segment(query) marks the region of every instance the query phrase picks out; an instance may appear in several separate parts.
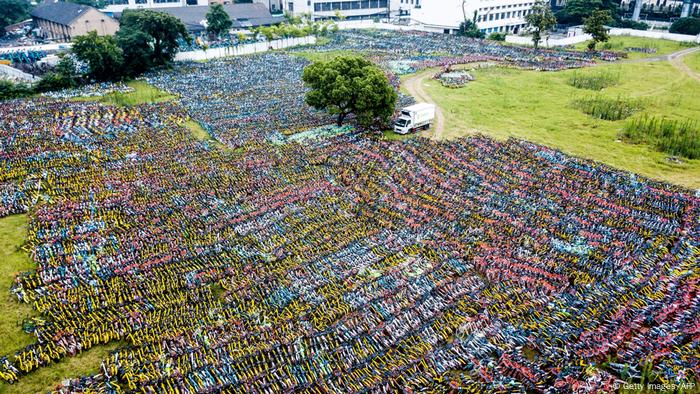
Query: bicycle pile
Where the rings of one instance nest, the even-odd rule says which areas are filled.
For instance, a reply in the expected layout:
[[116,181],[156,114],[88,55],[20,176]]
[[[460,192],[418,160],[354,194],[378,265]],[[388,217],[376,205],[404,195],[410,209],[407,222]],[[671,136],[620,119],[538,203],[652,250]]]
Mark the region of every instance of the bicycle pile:
[[549,49],[545,50],[503,45],[492,41],[471,39],[452,35],[418,32],[406,32],[371,30],[344,30],[331,35],[330,42],[315,49],[322,52],[346,50],[366,53],[374,58],[390,61],[403,61],[414,62],[415,58],[428,57],[431,61],[412,67],[414,71],[429,67],[448,66],[472,61],[482,61],[495,60],[500,62],[505,66],[536,70],[551,71],[588,66],[593,64],[595,59],[607,61],[617,60],[627,54],[620,52],[601,51],[591,52],[572,51],[561,49]]
[[[312,108],[305,103],[306,88],[301,78],[304,68],[311,62],[301,58],[284,54],[265,54],[217,60],[206,63],[185,63],[176,67],[174,71],[164,71],[147,77],[148,82],[162,89],[181,97],[181,102],[188,110],[191,116],[203,122],[215,138],[231,147],[241,147],[248,142],[277,140],[282,136],[287,136],[310,129],[335,123],[334,117]],[[396,108],[401,108],[413,103],[413,99],[401,94]],[[391,73],[386,73],[390,81],[398,90],[399,79]]]
[[451,88],[460,88],[466,86],[467,83],[475,80],[475,78],[468,72],[464,70],[453,70],[449,67],[442,70],[434,76],[434,79],[438,80],[443,86]]
[[181,96],[183,105],[189,109],[191,115],[209,125],[214,137],[233,147],[239,147],[250,141],[268,139],[272,134],[280,133],[286,135],[310,128],[333,123],[332,117],[322,112],[317,111],[305,104],[305,89],[301,76],[303,69],[309,62],[301,58],[275,54],[266,54],[255,56],[239,57],[212,61],[208,63],[186,63],[172,71],[161,72],[149,77],[147,81],[162,89]]
[[[290,78],[276,56],[265,57],[272,71],[260,78],[258,68],[237,68],[251,59],[211,64],[206,85],[195,73],[160,74],[151,81],[174,88],[171,78],[181,79],[180,95],[188,110],[172,102],[124,108],[46,99],[0,103],[1,216],[26,211],[30,219],[26,246],[38,270],[18,276],[11,292],[37,309],[44,321],[26,325],[38,342],[0,360],[0,378],[10,381],[61,358],[118,339],[127,343],[104,359],[98,374],[65,381],[59,392],[326,392],[464,391],[468,392],[611,391],[620,380],[639,381],[644,367],[660,382],[696,381],[699,373],[700,319],[700,199],[674,187],[642,179],[536,145],[512,140],[503,143],[482,137],[440,143],[420,138],[399,142],[375,140],[346,129],[320,128],[276,144],[253,138],[236,151],[197,142],[182,125],[189,115],[211,124],[220,136],[239,141],[220,131],[235,127],[260,133],[322,123],[324,116],[280,108],[276,96],[292,102],[293,91],[274,83]],[[205,98],[218,104],[192,113]],[[223,89],[241,89],[232,100],[220,93]],[[256,103],[267,111],[267,118],[252,110]],[[212,112],[235,104],[229,113]],[[188,65],[201,72],[208,65]],[[298,73],[300,64],[287,64]]]
[[107,82],[96,83],[85,85],[75,88],[56,91],[44,92],[41,96],[58,99],[65,98],[90,97],[100,97],[114,93],[129,93],[134,91],[134,89],[120,82],[115,83]]

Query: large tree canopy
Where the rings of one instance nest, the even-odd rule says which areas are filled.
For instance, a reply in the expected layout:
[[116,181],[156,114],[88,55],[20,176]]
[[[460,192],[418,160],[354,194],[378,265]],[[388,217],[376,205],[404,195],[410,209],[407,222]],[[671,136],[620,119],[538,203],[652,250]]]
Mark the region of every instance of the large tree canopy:
[[76,37],[73,41],[72,51],[78,59],[88,64],[89,68],[88,76],[99,81],[116,80],[122,76],[123,52],[119,47],[115,38],[111,36],[99,36],[94,30],[85,35]]
[[132,29],[122,29],[117,34],[117,41],[123,52],[124,64],[123,70],[125,75],[131,77],[137,76],[153,67],[153,50],[150,45],[150,36],[143,31]]
[[207,23],[207,31],[217,36],[219,36],[221,33],[228,32],[232,26],[232,22],[229,16],[221,4],[215,3],[210,6],[210,9],[206,15]]
[[3,36],[5,32],[5,27],[12,24],[23,20],[29,17],[28,13],[30,8],[30,3],[26,0],[0,0],[0,36]]
[[609,15],[614,18],[618,15],[618,4],[612,0],[567,0],[565,7],[561,10],[557,12],[556,17],[558,24],[575,25],[582,24],[585,18],[589,17],[596,11],[609,11]]
[[385,122],[390,118],[394,111],[397,98],[397,93],[391,85],[386,75],[375,65],[362,57],[354,56],[341,56],[327,62],[317,62],[305,68],[303,75],[303,81],[312,89],[307,93],[306,100],[309,105],[318,109],[325,110],[332,114],[337,115],[337,124],[340,126],[349,114],[354,114],[361,125],[368,126],[378,121]]
[[141,48],[140,51],[150,51],[150,58],[154,66],[158,66],[168,64],[174,57],[177,52],[179,45],[178,41],[181,39],[190,42],[190,37],[184,25],[180,19],[166,13],[145,9],[139,10],[126,10],[122,16],[120,23],[120,41],[125,42],[129,40],[142,40],[144,36],[137,36],[135,32],[141,32],[145,34],[148,40],[148,48]]

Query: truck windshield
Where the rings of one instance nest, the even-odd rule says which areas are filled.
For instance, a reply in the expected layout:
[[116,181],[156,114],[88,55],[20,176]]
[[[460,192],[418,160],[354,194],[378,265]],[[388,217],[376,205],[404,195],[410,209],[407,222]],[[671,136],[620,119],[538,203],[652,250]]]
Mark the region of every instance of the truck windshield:
[[407,123],[407,120],[402,118],[398,118],[400,119],[397,119],[395,124],[400,127],[405,127]]

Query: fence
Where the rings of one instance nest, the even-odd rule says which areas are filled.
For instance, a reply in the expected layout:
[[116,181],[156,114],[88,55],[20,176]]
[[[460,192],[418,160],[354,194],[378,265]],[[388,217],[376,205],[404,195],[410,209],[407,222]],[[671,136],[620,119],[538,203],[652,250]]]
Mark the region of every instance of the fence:
[[303,45],[310,45],[316,43],[316,37],[312,36],[305,36],[307,37],[278,39],[276,40],[231,46],[227,47],[220,47],[207,49],[206,51],[202,50],[183,52],[179,52],[174,59],[177,61],[199,61],[231,56],[237,56],[265,52],[274,49],[280,49]]

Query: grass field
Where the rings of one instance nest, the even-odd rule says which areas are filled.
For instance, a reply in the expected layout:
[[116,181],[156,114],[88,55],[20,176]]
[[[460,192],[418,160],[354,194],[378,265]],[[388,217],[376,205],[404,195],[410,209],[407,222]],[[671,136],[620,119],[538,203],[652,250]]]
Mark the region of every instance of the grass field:
[[34,265],[29,258],[26,252],[20,249],[24,241],[27,230],[27,215],[14,215],[0,219],[0,258],[2,262],[0,266],[0,330],[3,334],[0,338],[0,355],[5,355],[19,348],[35,342],[36,338],[22,331],[22,322],[25,318],[36,315],[29,305],[18,301],[16,297],[10,294],[10,288],[16,275],[21,272],[34,270]]
[[699,51],[686,56],[683,60],[684,60],[685,64],[693,70],[699,73],[700,73],[700,51]]
[[75,99],[78,101],[97,101],[106,104],[121,106],[127,106],[148,103],[156,103],[169,101],[175,99],[176,97],[153,86],[144,81],[138,80],[134,80],[127,83],[127,85],[133,88],[134,92],[124,93],[117,92],[108,94],[100,97],[84,97]]
[[67,378],[73,378],[98,373],[102,359],[108,356],[109,352],[117,348],[121,343],[111,343],[107,345],[98,345],[73,357],[67,357],[52,365],[35,371],[21,378],[17,383],[10,385],[11,384],[0,383],[0,394],[20,394],[45,393],[50,391]]
[[[680,164],[667,161],[667,155],[645,145],[632,145],[619,140],[619,134],[626,121],[597,120],[571,105],[573,100],[595,94],[614,99],[620,97],[638,100],[644,103],[644,109],[632,117],[644,114],[664,116],[673,119],[700,119],[700,102],[689,98],[696,96],[700,84],[679,71],[667,62],[650,62],[629,64],[608,64],[586,69],[547,73],[499,68],[482,69],[474,72],[476,79],[464,88],[455,90],[442,87],[439,82],[429,79],[425,80],[425,90],[442,108],[446,118],[444,137],[453,138],[468,134],[465,130],[478,130],[489,136],[501,139],[515,137],[554,147],[570,154],[599,161],[620,169],[631,171],[649,177],[693,188],[700,188],[700,160],[686,160]],[[567,85],[571,73],[595,74],[606,71],[620,74],[619,84],[595,93]]]
[[[658,56],[665,55],[671,53],[693,46],[693,44],[673,41],[640,37],[626,36],[611,36],[607,43],[599,43],[596,48],[602,50],[625,51],[625,48],[633,47],[640,48],[652,48],[656,49],[656,53],[648,54],[637,52],[628,52],[628,59],[635,59]],[[574,46],[576,50],[586,50],[588,41],[579,43]]]
[[[34,270],[34,265],[28,256],[20,247],[24,242],[27,230],[27,215],[14,215],[0,219],[0,258],[2,262],[0,266],[0,331],[2,335],[0,339],[0,355],[6,355],[18,349],[35,342],[36,338],[24,332],[21,326],[23,320],[28,317],[37,315],[29,305],[19,302],[9,291],[15,276],[20,272]],[[117,343],[104,346],[97,346],[74,357],[64,359],[47,368],[41,369],[21,378],[19,382],[12,385],[0,382],[0,394],[11,394],[44,393],[50,390],[64,378],[84,375],[90,373],[97,372],[101,361],[109,352],[117,347]]]

